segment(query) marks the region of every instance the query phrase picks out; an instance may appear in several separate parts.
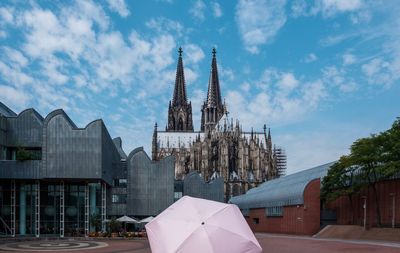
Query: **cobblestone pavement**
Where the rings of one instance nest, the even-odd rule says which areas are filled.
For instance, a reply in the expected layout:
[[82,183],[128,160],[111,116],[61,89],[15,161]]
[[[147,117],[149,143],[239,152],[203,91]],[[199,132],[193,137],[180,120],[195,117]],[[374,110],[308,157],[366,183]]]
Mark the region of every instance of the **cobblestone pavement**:
[[[384,253],[400,253],[400,244],[396,243],[391,243],[367,241],[353,241],[330,239],[317,239],[309,237],[297,236],[262,234],[255,235],[263,248],[263,252],[274,253],[326,253],[356,253],[360,252],[365,253],[375,252]],[[33,252],[29,250],[32,246],[37,247],[41,244],[45,247],[62,247],[67,243],[71,243],[71,245],[97,245],[97,247],[76,250],[64,249],[61,251],[53,251],[49,248],[37,252],[63,252],[106,253],[151,253],[149,245],[146,240],[104,240],[94,241],[86,241],[82,240],[70,241],[61,240],[51,245],[52,241],[38,241],[4,242],[0,242],[0,252]],[[17,245],[14,251],[9,251],[9,246],[13,246]]]

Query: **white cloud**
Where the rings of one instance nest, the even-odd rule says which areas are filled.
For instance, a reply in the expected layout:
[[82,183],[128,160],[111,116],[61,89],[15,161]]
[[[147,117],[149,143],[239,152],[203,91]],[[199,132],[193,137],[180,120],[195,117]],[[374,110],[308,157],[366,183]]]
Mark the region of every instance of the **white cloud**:
[[[228,90],[227,95],[228,109],[232,114],[234,118],[238,118],[245,128],[253,126],[261,126],[268,121],[268,124],[284,124],[302,119],[306,114],[315,110],[320,102],[326,95],[326,89],[324,84],[321,80],[309,81],[298,80],[293,73],[287,72],[282,72],[272,69],[266,69],[260,79],[253,82],[253,84],[246,82],[239,88],[243,91],[233,90]],[[247,92],[251,90],[251,94]]]
[[197,45],[195,44],[186,44],[188,45],[184,45],[183,47],[185,58],[186,63],[190,64],[191,63],[196,64],[203,60],[205,55],[204,54],[203,50]]
[[307,12],[307,2],[304,0],[296,0],[292,2],[291,9],[291,15],[296,18],[297,17],[307,15],[306,10]]
[[14,21],[13,12],[13,10],[9,8],[1,7],[0,10],[0,22],[2,22],[10,24]]
[[308,63],[316,61],[318,58],[314,53],[311,53],[305,57],[304,62]]
[[373,84],[380,85],[386,87],[390,87],[394,82],[400,78],[400,71],[399,66],[400,66],[398,61],[394,60],[391,62],[386,61],[381,58],[376,58],[371,60],[367,63],[362,65],[361,68],[362,72],[363,72],[368,83]]
[[225,65],[219,64],[218,65],[218,69],[220,76],[220,82],[223,81],[221,82],[229,81],[233,81],[235,79],[235,75],[233,70],[230,68],[223,66]]
[[15,64],[16,64],[21,67],[23,67],[27,65],[28,61],[28,59],[18,50],[8,47],[7,48],[6,46],[2,48],[5,53],[10,61]]
[[387,62],[383,62],[382,59],[378,58],[374,58],[376,59],[373,59],[366,64],[362,65],[362,70],[366,76],[370,77],[378,73],[382,68],[387,67],[388,67],[388,63]]
[[323,79],[326,84],[339,88],[340,91],[345,92],[350,92],[354,91],[358,89],[358,87],[356,83],[348,74],[345,68],[338,68],[335,66],[330,66],[323,68],[322,73],[323,71]]
[[358,19],[358,21],[365,20],[367,13],[362,10],[364,4],[362,0],[319,0],[311,1],[301,0],[297,0],[292,2],[291,9],[291,14],[293,17],[308,16],[312,16],[320,14],[325,18],[329,18],[341,13],[353,13],[350,19]]
[[212,2],[211,4],[213,12],[214,17],[218,18],[222,16],[223,15],[221,7],[219,3],[217,2]]
[[116,12],[122,17],[126,17],[130,15],[130,12],[124,0],[107,0],[108,4],[110,9]]
[[267,43],[272,41],[280,29],[286,22],[285,5],[286,1],[282,0],[278,0],[274,1],[270,0],[240,0],[236,7],[236,19],[243,42],[245,46],[245,49],[251,53],[255,54],[259,53],[259,47]]
[[336,14],[337,12],[341,12],[354,11],[359,9],[362,5],[362,1],[360,0],[323,0],[318,2],[321,6],[321,9],[322,13],[328,16]]
[[343,60],[343,65],[351,65],[355,63],[357,59],[356,60],[356,56],[350,53],[346,53],[342,56]]
[[205,3],[201,0],[197,0],[192,6],[189,11],[189,12],[196,20],[201,21],[201,22],[205,20],[205,13],[206,7]]
[[372,15],[369,10],[364,10],[357,12],[350,15],[350,19],[353,24],[356,24],[367,23],[372,19]]
[[33,78],[22,71],[20,67],[17,65],[12,65],[10,66],[5,63],[1,61],[0,62],[0,70],[1,78],[6,81],[11,85],[18,86],[16,87],[21,87],[33,83]]
[[280,79],[281,80],[278,80],[277,84],[279,88],[280,89],[286,92],[289,92],[296,88],[298,86],[299,82],[292,73],[282,73]]
[[10,86],[0,85],[0,100],[8,106],[12,108],[15,108],[19,110],[25,109],[28,104],[29,100],[30,102],[31,96],[30,95],[23,91],[23,89],[17,89],[13,87]]
[[111,120],[115,121],[119,121],[122,117],[122,115],[120,114],[113,114],[110,116]]
[[241,86],[240,84],[240,89],[245,92],[249,92],[251,87],[251,86],[248,82],[244,82]]
[[180,22],[165,18],[166,17],[159,17],[157,18],[153,18],[146,22],[146,26],[154,30],[159,33],[165,33],[170,32],[175,34],[175,36],[180,37],[182,36],[185,30],[183,25]]

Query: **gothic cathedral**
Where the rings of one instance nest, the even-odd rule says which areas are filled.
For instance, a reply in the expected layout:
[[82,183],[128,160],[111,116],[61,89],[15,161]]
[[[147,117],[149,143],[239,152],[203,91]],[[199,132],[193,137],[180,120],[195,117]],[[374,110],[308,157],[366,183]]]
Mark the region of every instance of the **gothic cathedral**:
[[200,131],[194,131],[193,124],[191,102],[187,99],[182,53],[183,49],[179,48],[179,52],[175,83],[172,101],[169,102],[168,115],[168,121],[165,131],[160,131],[155,123],[152,145],[152,159],[157,160],[169,155],[175,155],[175,176],[177,180],[182,180],[189,171],[197,171],[205,181],[211,181],[219,177],[223,178],[225,183],[224,188],[226,202],[233,196],[239,195],[267,180],[279,177],[285,173],[286,167],[286,156],[284,150],[273,146],[270,131],[264,124],[263,131],[257,132],[253,131],[247,132],[242,130],[238,120],[229,119],[226,103],[222,102],[219,81],[215,47],[212,52],[211,70],[208,84],[207,97],[201,108],[201,122]]

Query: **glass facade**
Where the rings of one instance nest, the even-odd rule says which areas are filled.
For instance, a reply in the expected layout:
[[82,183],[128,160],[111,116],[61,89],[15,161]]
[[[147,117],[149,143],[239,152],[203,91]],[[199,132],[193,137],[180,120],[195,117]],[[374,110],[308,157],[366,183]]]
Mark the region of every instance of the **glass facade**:
[[4,233],[8,234],[12,234],[11,233],[10,229],[11,225],[11,183],[10,181],[5,181],[0,184],[0,216],[5,224],[1,224],[4,226]]
[[[95,215],[100,217],[101,212],[102,194],[101,183],[92,183],[88,184],[82,183],[65,183],[64,187],[61,186],[61,182],[40,182],[40,196],[37,195],[38,186],[36,182],[15,182],[15,209],[12,208],[12,198],[13,194],[12,187],[12,181],[0,181],[0,219],[0,226],[6,234],[11,235],[13,224],[13,209],[15,213],[15,221],[14,226],[16,235],[26,235],[34,236],[37,222],[35,218],[40,217],[39,227],[40,235],[47,236],[59,236],[62,219],[61,211],[64,211],[64,236],[85,236],[85,210],[89,215],[89,222],[91,217]],[[37,217],[36,207],[40,207],[40,211]],[[64,204],[61,200],[62,193],[64,193]],[[90,227],[88,231],[94,231],[95,227]],[[85,205],[86,195],[88,199],[87,206]],[[40,201],[40,206],[36,202],[39,197]]]

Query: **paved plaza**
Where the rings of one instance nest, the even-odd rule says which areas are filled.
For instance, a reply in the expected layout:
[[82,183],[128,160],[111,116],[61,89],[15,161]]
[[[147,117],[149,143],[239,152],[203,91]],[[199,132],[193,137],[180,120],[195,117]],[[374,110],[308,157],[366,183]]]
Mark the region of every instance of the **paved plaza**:
[[[400,244],[396,243],[377,242],[369,241],[354,241],[330,239],[317,239],[309,237],[299,236],[273,235],[269,234],[257,234],[256,236],[263,248],[263,252],[274,253],[318,253],[322,252],[327,253],[343,253],[360,252],[367,253],[371,252],[388,253],[400,252]],[[0,252],[71,252],[104,253],[126,253],[130,252],[137,253],[151,253],[149,245],[146,240],[87,240],[89,241],[81,240],[27,240],[16,242],[10,242],[0,241]]]

